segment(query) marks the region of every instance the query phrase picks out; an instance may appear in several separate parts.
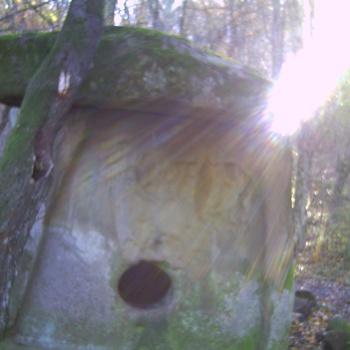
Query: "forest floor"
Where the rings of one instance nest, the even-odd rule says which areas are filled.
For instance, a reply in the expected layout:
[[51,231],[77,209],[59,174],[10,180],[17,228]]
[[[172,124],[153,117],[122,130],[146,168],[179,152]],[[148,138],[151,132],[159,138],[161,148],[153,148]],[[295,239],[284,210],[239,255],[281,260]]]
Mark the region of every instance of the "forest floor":
[[311,292],[315,295],[317,302],[316,306],[312,310],[310,315],[305,320],[301,321],[294,314],[292,324],[292,329],[289,348],[291,350],[319,350],[323,349],[322,344],[323,337],[329,321],[334,315],[340,314],[350,322],[350,246],[348,242],[344,244],[344,240],[333,240],[331,247],[324,245],[321,253],[315,258],[314,254],[315,248],[315,242],[312,238],[307,241],[305,249],[296,256],[295,283],[295,290],[306,290]]

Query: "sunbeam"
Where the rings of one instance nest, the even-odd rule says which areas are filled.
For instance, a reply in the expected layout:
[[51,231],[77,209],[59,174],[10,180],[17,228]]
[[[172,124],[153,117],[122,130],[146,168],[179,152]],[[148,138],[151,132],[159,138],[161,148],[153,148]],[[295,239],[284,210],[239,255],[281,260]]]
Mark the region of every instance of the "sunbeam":
[[337,85],[340,78],[350,66],[350,51],[346,43],[350,27],[350,23],[347,17],[350,9],[350,2],[346,0],[319,0],[316,4],[315,28],[312,37],[308,33],[304,35],[304,48],[297,55],[288,57],[282,68],[279,78],[276,82],[270,98],[267,114],[271,120],[271,130],[279,134],[289,135],[294,133],[302,123],[313,116],[318,108],[323,105],[327,98]]

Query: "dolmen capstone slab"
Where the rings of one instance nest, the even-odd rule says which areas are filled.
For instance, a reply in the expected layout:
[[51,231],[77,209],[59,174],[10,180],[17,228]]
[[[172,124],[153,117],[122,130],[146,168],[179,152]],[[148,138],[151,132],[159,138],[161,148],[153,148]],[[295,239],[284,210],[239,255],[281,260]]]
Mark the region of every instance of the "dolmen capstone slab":
[[[55,138],[53,153],[53,184],[49,198],[42,208],[31,231],[21,259],[10,302],[8,337],[2,343],[2,349],[129,350],[287,350],[293,302],[293,278],[290,193],[291,153],[286,140],[272,135],[263,116],[271,84],[249,68],[200,49],[183,39],[144,29],[116,27],[106,29],[97,50],[95,60],[80,90],[75,104]],[[19,105],[30,77],[40,65],[55,39],[55,33],[36,33],[11,37],[18,43],[9,54],[0,44],[0,64],[13,65],[0,78],[0,100],[10,105]]]

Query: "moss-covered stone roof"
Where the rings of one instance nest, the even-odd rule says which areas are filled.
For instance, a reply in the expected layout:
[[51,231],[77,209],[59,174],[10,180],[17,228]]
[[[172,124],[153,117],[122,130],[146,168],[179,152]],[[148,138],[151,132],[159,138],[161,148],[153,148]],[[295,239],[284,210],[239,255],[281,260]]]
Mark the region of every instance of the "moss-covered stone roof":
[[[94,63],[84,81],[77,96],[76,105],[119,109],[121,108],[154,112],[163,112],[170,109],[177,113],[186,113],[190,110],[204,111],[227,117],[231,116],[242,117],[250,114],[263,104],[270,83],[252,70],[233,61],[222,58],[215,54],[201,49],[184,39],[147,29],[119,27],[107,27],[104,32],[95,55]],[[29,81],[53,46],[57,33],[27,33],[21,34],[0,36],[0,102],[12,105],[20,105]]]

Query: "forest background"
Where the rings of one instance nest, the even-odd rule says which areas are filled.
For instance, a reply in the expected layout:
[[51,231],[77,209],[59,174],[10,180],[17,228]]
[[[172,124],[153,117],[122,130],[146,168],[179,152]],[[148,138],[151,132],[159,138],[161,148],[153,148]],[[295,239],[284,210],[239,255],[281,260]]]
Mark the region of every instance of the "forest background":
[[[323,287],[324,303],[331,302],[338,292],[350,287],[350,80],[350,73],[345,71],[335,88],[311,111],[310,119],[300,124],[296,132],[290,136],[294,157],[294,171],[291,202],[293,207],[293,223],[295,234],[296,270],[297,286],[310,285]],[[150,28],[185,37],[198,45],[252,67],[272,80],[277,80],[283,72],[284,63],[294,54],[302,51],[313,36],[323,0],[107,0],[105,7],[105,24]],[[61,29],[70,4],[69,0],[0,0],[0,35],[30,31],[53,31]],[[18,109],[0,106],[0,155],[6,139],[15,122]],[[317,342],[317,329],[303,335],[313,347]],[[322,66],[316,74],[322,81],[323,73],[338,63],[330,60],[326,66]],[[291,90],[289,98],[291,104],[304,104],[305,100],[295,100]],[[320,82],[314,80],[309,92]],[[320,319],[331,317],[325,311]],[[339,1],[327,0],[336,7]],[[350,300],[338,300],[342,305]],[[339,41],[341,37],[334,37],[330,40]],[[301,73],[301,80],[296,84],[304,85]],[[346,43],[341,41],[340,46],[345,47]],[[330,293],[325,292],[325,288],[330,288]],[[296,343],[291,348],[298,348]],[[350,312],[344,316],[350,317]]]

